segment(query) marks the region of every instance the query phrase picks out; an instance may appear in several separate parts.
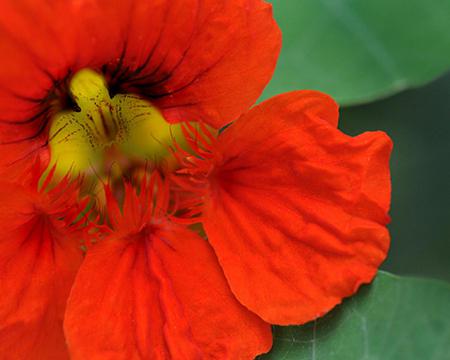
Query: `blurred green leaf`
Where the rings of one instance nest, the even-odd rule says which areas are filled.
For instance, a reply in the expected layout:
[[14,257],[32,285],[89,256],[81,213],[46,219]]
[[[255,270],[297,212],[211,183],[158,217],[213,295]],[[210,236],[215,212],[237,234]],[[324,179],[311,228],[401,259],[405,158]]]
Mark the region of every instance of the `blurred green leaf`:
[[278,359],[293,360],[450,360],[450,285],[439,281],[397,277],[388,273],[380,272],[372,285],[363,287],[356,296],[348,299],[325,317],[303,326],[274,328],[274,347],[271,353],[260,357],[259,360]]
[[450,68],[450,0],[433,0],[429,1],[417,0],[383,0],[371,1],[349,0],[272,0],[274,15],[283,32],[283,48],[274,77],[264,93],[262,99],[290,90],[301,89],[317,89],[332,95],[338,102],[345,105],[366,102],[398,92],[406,88],[421,85],[437,77]]

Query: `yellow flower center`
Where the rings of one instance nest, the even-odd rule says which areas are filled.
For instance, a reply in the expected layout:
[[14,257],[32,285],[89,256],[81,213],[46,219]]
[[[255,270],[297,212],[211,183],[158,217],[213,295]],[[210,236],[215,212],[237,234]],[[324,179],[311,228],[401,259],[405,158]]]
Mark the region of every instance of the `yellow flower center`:
[[76,175],[81,173],[86,175],[109,176],[113,164],[118,164],[122,169],[134,161],[149,161],[153,164],[160,162],[169,154],[168,148],[174,139],[182,141],[182,133],[180,125],[173,125],[166,122],[159,110],[149,102],[135,95],[121,94],[110,97],[105,79],[99,74],[89,69],[83,69],[74,75],[70,83],[69,90],[80,111],[64,111],[57,114],[51,124],[49,136],[49,144],[51,155],[51,159],[49,168],[56,167],[56,174],[64,175],[70,172]]

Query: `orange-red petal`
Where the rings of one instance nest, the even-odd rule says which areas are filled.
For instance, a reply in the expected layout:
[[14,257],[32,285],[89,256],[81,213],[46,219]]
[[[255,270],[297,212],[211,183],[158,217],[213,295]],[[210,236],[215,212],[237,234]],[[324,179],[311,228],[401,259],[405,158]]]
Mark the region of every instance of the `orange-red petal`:
[[155,103],[161,107],[166,118],[172,121],[202,121],[217,128],[224,126],[235,119],[253,105],[272,76],[281,46],[281,34],[273,18],[271,5],[261,0],[207,0],[201,1],[195,22],[196,26],[184,59],[165,87],[169,96],[162,97]]
[[152,230],[152,234],[146,233],[133,235],[126,238],[118,238],[113,234],[88,252],[71,293],[65,320],[65,331],[70,351],[73,359],[207,359],[252,359],[258,354],[268,351],[271,345],[271,327],[236,301],[229,288],[212,250],[205,241],[187,229],[173,225],[168,225],[167,229]]
[[75,275],[82,258],[82,254],[79,245],[80,236],[62,221],[39,210],[38,196],[22,186],[1,182],[0,187],[0,353],[2,359],[69,359],[62,327],[66,301]]
[[316,91],[299,91],[278,96],[263,103],[244,115],[220,135],[215,152],[215,170],[211,177],[210,191],[205,201],[203,221],[208,238],[216,253],[232,290],[240,302],[268,322],[275,324],[294,324],[305,323],[326,313],[344,298],[353,294],[362,283],[370,282],[386,255],[389,245],[389,234],[386,228],[390,198],[389,158],[392,146],[389,138],[382,132],[369,132],[353,138],[345,135],[335,128],[337,121],[337,106],[331,98]]

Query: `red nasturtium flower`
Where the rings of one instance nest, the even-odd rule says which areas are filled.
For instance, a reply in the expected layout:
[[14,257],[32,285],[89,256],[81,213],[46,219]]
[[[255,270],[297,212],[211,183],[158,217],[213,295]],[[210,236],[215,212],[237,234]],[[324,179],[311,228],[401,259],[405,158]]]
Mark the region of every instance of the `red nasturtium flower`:
[[[272,340],[270,324],[301,324],[321,316],[373,278],[389,247],[387,226],[390,195],[389,162],[391,143],[386,135],[377,131],[350,138],[337,129],[338,107],[330,97],[315,91],[299,91],[278,96],[248,110],[272,75],[280,46],[280,35],[268,4],[259,0],[156,0],[134,1],[64,0],[43,3],[29,0],[0,1],[0,174],[0,355],[6,359],[250,359],[271,349]],[[217,136],[217,130],[238,118]]]

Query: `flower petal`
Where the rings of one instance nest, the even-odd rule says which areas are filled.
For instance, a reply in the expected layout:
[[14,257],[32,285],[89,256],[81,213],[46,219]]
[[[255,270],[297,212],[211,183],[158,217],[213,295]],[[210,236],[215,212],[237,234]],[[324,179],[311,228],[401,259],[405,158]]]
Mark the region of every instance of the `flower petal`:
[[108,238],[89,251],[78,275],[69,300],[65,323],[65,328],[72,359],[131,359],[136,358],[171,359],[252,359],[258,354],[268,351],[271,345],[271,335],[270,326],[238,303],[230,291],[215,257],[207,242],[189,230],[173,225],[165,231],[159,230],[154,235],[129,239]]
[[278,96],[256,107],[225,130],[219,138],[216,151],[216,169],[211,178],[211,190],[206,200],[203,216],[205,229],[233,292],[239,301],[267,321],[274,324],[299,324],[315,319],[330,310],[344,298],[353,294],[362,283],[370,282],[386,255],[389,245],[389,234],[386,228],[390,198],[389,158],[391,150],[391,140],[382,132],[365,133],[354,138],[345,135],[334,127],[338,106],[326,95],[312,91],[299,91]]
[[79,247],[79,237],[64,224],[36,211],[36,199],[23,187],[2,182],[0,186],[0,295],[0,353],[4,359],[69,359],[62,327],[66,300],[69,294],[70,288],[82,258],[82,253]]
[[156,102],[162,109],[168,120],[175,121],[202,121],[217,128],[224,126],[235,119],[253,105],[272,76],[281,46],[281,34],[273,18],[271,5],[261,0],[207,0],[201,2],[197,16],[196,27],[183,59],[170,78],[164,85],[167,95]]

